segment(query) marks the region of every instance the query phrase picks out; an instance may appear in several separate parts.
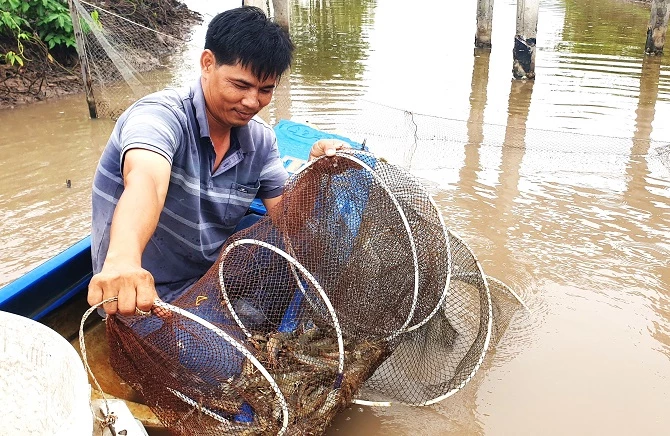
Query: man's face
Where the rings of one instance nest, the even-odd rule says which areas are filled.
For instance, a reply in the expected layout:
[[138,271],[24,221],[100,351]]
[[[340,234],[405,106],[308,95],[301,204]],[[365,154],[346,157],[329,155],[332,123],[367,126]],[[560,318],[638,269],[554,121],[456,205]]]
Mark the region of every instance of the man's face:
[[224,127],[236,127],[245,125],[264,107],[270,103],[276,84],[276,77],[271,77],[261,82],[248,68],[243,68],[240,64],[216,66],[214,56],[209,50],[205,50],[201,59],[203,89],[209,118]]

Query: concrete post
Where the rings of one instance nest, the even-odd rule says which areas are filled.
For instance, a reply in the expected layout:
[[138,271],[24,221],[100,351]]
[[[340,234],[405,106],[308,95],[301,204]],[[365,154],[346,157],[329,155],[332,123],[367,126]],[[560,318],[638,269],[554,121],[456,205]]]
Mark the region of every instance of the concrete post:
[[492,24],[494,0],[478,0],[477,5],[477,27],[475,39],[475,46],[478,48],[491,48],[492,46],[491,38],[492,32]]
[[96,103],[93,91],[92,80],[88,63],[88,59],[86,55],[85,42],[81,26],[79,14],[73,4],[73,0],[68,0],[68,4],[74,33],[77,51],[79,58],[87,103],[89,111],[90,118],[95,119],[97,118],[97,112]]
[[273,4],[275,22],[288,31],[290,23],[290,0],[272,0]]
[[663,51],[670,12],[670,8],[668,4],[670,0],[652,0],[651,5],[651,13],[647,33],[647,37],[645,49],[645,53],[649,55],[661,55]]
[[252,6],[257,7],[264,11],[267,16],[271,16],[269,9],[269,5],[268,0],[243,0],[243,6]]
[[513,75],[514,79],[534,79],[535,75],[535,63],[536,41],[537,28],[539,8],[539,0],[517,0],[517,9],[516,32],[513,53]]

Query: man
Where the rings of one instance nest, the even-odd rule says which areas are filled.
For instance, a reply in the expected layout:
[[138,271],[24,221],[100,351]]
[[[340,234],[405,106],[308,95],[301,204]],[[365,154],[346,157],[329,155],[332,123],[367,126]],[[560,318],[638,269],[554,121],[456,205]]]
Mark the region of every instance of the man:
[[[290,65],[294,48],[287,33],[268,19],[259,8],[243,7],[221,13],[212,19],[206,35],[205,48],[200,58],[201,78],[186,90],[167,89],[143,98],[129,108],[118,120],[96,170],[93,187],[92,251],[94,274],[89,286],[88,302],[92,305],[118,295],[118,302],[104,304],[106,314],[133,314],[137,310],[150,311],[155,298],[172,301],[199,279],[216,260],[225,241],[236,229],[255,196],[261,198],[268,211],[278,205],[287,173],[280,160],[274,131],[256,115],[271,99],[277,82]],[[338,141],[320,140],[312,147],[310,158],[326,155],[331,156],[344,144]]]

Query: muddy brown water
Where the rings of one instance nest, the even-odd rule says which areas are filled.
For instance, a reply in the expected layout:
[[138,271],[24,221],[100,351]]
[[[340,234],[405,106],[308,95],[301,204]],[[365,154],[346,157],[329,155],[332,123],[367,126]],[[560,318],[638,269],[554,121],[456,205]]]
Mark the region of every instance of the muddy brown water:
[[[513,286],[527,302],[532,312],[518,316],[495,352],[470,384],[452,397],[432,407],[349,408],[333,424],[328,434],[367,435],[501,435],[630,434],[661,435],[670,433],[670,267],[670,125],[670,57],[646,58],[642,55],[649,9],[642,4],[609,0],[541,0],[536,77],[535,82],[511,82],[511,55],[515,21],[515,1],[495,2],[492,52],[473,51],[476,3],[428,1],[421,4],[364,0],[292,1],[292,35],[298,47],[292,73],[282,81],[272,104],[262,115],[272,124],[283,117],[310,121],[325,129],[368,141],[373,151],[406,166],[427,183],[449,226],[471,245],[487,273]],[[0,283],[7,283],[89,234],[90,188],[93,171],[113,123],[108,120],[89,120],[83,96],[74,96],[0,112]],[[169,80],[188,81],[195,73],[184,60]],[[193,0],[189,4],[211,17],[213,5]]]

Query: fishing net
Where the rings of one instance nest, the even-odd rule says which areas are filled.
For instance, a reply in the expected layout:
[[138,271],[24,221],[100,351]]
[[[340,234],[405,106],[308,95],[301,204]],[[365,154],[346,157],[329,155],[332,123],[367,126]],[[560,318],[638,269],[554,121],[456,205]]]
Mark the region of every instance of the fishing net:
[[[357,98],[350,106],[350,112],[340,112],[333,128],[345,136],[365,141],[370,150],[381,154],[394,163],[401,165],[422,179],[455,184],[462,180],[457,172],[471,167],[472,162],[478,162],[480,178],[497,170],[501,159],[513,156],[523,156],[523,170],[537,175],[548,173],[572,184],[611,188],[612,180],[620,180],[631,164],[638,161],[646,163],[652,176],[666,183],[670,178],[670,146],[667,142],[653,139],[642,133],[652,131],[641,123],[633,138],[601,135],[566,129],[541,129],[529,127],[526,112],[512,104],[506,121],[501,124],[482,122],[483,107],[472,106],[469,119],[447,118],[403,109]],[[574,177],[577,172],[583,177]]]
[[139,98],[162,88],[171,81],[172,72],[167,68],[170,64],[170,58],[189,48],[188,40],[192,25],[200,20],[200,16],[176,0],[145,0],[141,2],[122,1],[108,2],[71,0],[71,14],[74,24],[78,23],[81,31],[78,41],[78,51],[84,70],[84,78],[91,85],[86,89],[92,116],[116,118],[128,107]]
[[336,413],[352,402],[386,404],[397,402],[423,406],[442,400],[462,388],[477,371],[492,343],[499,339],[521,302],[505,284],[485,276],[474,254],[462,240],[448,230],[436,206],[419,181],[404,170],[364,151],[349,150],[310,162],[288,181],[280,205],[256,224],[231,236],[224,246],[217,262],[193,287],[171,305],[158,301],[151,316],[110,316],[107,321],[111,363],[122,378],[138,391],[162,422],[175,434],[322,434]]

